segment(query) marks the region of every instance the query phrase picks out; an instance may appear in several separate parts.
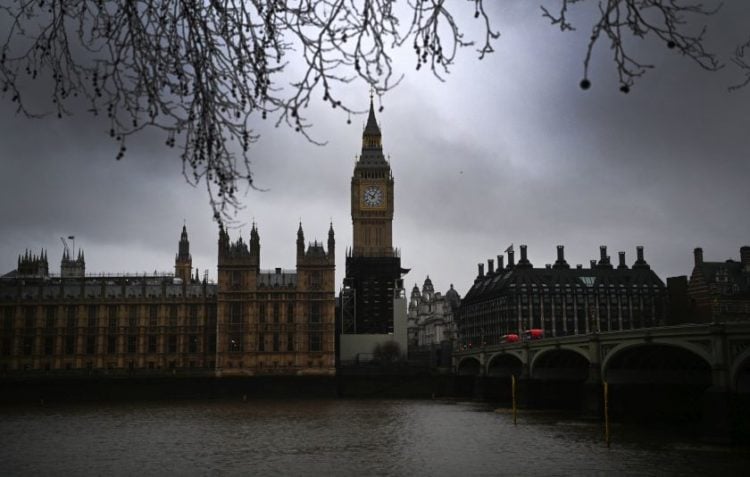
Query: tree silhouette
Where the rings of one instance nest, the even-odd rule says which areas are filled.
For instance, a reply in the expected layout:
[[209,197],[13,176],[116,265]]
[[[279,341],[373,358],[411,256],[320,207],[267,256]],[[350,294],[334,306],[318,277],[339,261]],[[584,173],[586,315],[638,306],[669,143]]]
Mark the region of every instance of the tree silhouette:
[[390,366],[398,362],[402,359],[400,347],[396,341],[391,340],[374,346],[373,351],[373,359],[382,366]]
[[[166,146],[179,148],[186,180],[195,185],[205,183],[216,220],[230,220],[238,205],[237,188],[253,185],[248,149],[259,137],[248,125],[254,116],[288,125],[312,141],[308,133],[311,124],[302,112],[315,99],[348,113],[354,111],[339,98],[339,86],[357,80],[367,83],[379,96],[399,83],[403,75],[395,70],[391,52],[400,47],[413,47],[416,70],[426,68],[442,81],[461,48],[473,47],[480,59],[493,51],[492,44],[500,34],[494,29],[483,0],[467,0],[461,3],[438,0],[409,0],[405,3],[388,0],[134,0],[0,0],[0,23],[6,33],[0,38],[0,87],[20,113],[33,117],[45,115],[29,107],[29,97],[46,96],[58,118],[68,114],[84,101],[91,114],[107,118],[110,136],[119,144],[118,160],[125,156],[127,139],[149,126],[163,130]],[[592,49],[602,38],[608,38],[624,93],[649,66],[639,62],[626,51],[626,36],[655,36],[709,70],[719,67],[714,56],[703,50],[703,30],[697,35],[686,34],[686,16],[713,13],[700,5],[679,6],[668,0],[601,0],[592,27],[592,35],[585,56],[582,88],[590,87],[588,75]],[[541,13],[564,31],[574,29],[568,18],[569,7],[587,0],[560,0],[560,9],[555,14],[543,7]],[[289,63],[302,64],[302,70],[292,72]],[[465,35],[468,27],[477,35],[471,39]],[[29,87],[29,80],[36,80],[39,86]]]

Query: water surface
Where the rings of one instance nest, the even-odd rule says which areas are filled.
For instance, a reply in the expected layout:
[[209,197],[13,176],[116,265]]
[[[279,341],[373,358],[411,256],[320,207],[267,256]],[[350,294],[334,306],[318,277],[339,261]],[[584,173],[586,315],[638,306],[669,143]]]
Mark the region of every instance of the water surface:
[[615,425],[610,449],[603,444],[601,424],[557,413],[522,412],[515,427],[510,412],[496,412],[487,404],[407,400],[297,400],[224,400],[99,404],[86,403],[0,409],[0,475],[405,475],[414,476],[501,475],[746,475],[750,467],[750,451],[743,449],[706,445],[680,434]]

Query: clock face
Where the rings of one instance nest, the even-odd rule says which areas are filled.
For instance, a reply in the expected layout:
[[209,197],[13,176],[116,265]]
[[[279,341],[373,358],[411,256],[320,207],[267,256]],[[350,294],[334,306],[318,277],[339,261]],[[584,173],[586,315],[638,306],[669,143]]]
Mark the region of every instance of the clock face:
[[375,207],[379,206],[383,204],[383,193],[382,189],[376,186],[369,186],[364,192],[363,197],[363,201],[366,206],[371,207]]

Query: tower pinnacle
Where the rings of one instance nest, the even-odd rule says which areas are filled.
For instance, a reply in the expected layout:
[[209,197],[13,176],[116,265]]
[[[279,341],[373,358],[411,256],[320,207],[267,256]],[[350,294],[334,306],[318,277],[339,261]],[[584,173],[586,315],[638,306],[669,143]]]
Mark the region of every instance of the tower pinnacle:
[[376,119],[374,109],[373,97],[371,91],[370,100],[370,105],[368,117],[363,134],[363,149],[382,149],[381,139],[382,140],[381,132]]

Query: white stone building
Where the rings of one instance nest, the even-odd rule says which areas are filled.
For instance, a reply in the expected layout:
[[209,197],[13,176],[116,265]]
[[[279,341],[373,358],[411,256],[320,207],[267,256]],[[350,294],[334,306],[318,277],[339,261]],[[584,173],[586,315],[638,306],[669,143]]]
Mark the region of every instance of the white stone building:
[[436,293],[428,275],[420,291],[416,283],[411,293],[408,311],[408,335],[409,349],[416,351],[439,347],[443,343],[451,343],[455,340],[457,327],[454,319],[454,315],[460,304],[460,296],[454,289],[452,284],[446,294]]

